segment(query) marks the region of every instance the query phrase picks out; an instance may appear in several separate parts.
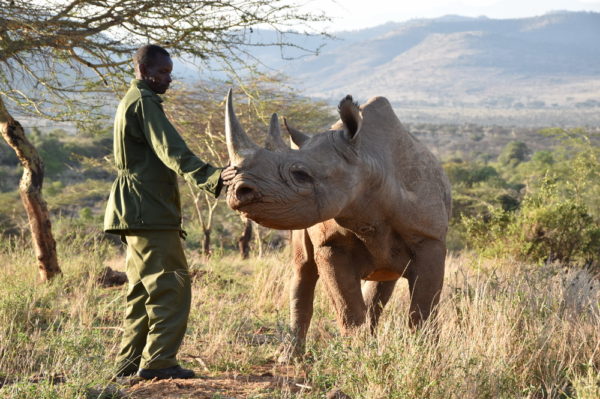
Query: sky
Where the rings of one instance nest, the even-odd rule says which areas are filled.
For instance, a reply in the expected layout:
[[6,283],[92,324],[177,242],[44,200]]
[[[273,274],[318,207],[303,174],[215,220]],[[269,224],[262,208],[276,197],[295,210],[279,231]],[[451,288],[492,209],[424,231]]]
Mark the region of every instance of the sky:
[[307,0],[307,9],[314,11],[325,11],[334,21],[321,27],[327,31],[356,30],[379,25],[389,22],[400,22],[420,18],[434,18],[450,14],[473,17],[486,16],[490,18],[518,18],[542,15],[552,11],[562,10],[577,11],[593,11],[600,12],[600,0]]

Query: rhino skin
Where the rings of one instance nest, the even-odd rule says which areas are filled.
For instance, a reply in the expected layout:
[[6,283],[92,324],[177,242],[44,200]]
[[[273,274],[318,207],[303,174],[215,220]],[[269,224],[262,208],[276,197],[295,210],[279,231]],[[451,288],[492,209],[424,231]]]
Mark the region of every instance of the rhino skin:
[[338,107],[340,118],[328,131],[309,136],[284,124],[298,149],[290,149],[281,138],[277,114],[273,114],[265,148],[259,147],[245,134],[235,115],[230,90],[226,105],[226,136],[231,163],[237,167],[237,173],[227,191],[227,202],[230,207],[267,228],[292,229],[293,273],[290,296],[291,327],[295,354],[303,351],[307,331],[312,317],[315,285],[321,277],[333,306],[341,332],[346,335],[366,322],[373,332],[383,309],[391,296],[397,280],[402,276],[408,280],[411,299],[409,314],[409,325],[416,328],[436,310],[443,284],[446,252],[445,240],[451,209],[451,194],[449,182],[437,158],[401,124],[387,99],[376,96],[360,107],[348,96],[341,101]]

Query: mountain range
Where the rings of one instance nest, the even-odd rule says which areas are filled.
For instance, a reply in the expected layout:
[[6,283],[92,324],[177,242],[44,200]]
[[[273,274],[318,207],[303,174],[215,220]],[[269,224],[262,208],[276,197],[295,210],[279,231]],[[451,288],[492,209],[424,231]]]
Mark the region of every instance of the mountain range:
[[[289,84],[304,95],[330,102],[333,110],[340,99],[351,93],[360,104],[373,96],[384,96],[389,99],[403,122],[416,123],[434,123],[536,126],[600,126],[600,13],[558,11],[535,17],[512,19],[475,18],[451,15],[433,19],[420,19],[403,22],[391,22],[371,28],[332,33],[332,38],[292,34],[286,39],[304,48],[320,49],[317,56],[291,47],[255,46],[247,48],[253,58],[261,61],[261,67],[268,71],[284,73],[289,79]],[[177,79],[188,83],[206,77],[195,64],[175,58],[175,74]],[[278,34],[270,30],[256,29],[249,33],[252,43],[276,42]]]
[[[299,57],[297,49],[259,48],[253,49],[253,55],[271,69],[283,71],[288,75],[293,85],[306,95],[335,102],[347,94],[353,94],[360,102],[378,94],[387,97],[395,107],[456,108],[499,110],[571,110],[581,113],[587,111],[600,111],[600,13],[586,12],[553,12],[541,16],[518,19],[498,19],[451,16],[386,24],[366,29],[333,33],[334,39],[325,42],[318,55]],[[298,45],[317,48],[320,38],[298,36]],[[263,31],[257,35],[269,35]]]

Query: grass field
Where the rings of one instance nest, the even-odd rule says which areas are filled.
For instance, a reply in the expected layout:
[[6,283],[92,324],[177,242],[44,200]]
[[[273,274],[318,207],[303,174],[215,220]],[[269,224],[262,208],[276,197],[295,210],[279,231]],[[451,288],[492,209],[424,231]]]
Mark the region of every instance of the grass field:
[[282,365],[275,363],[277,349],[286,333],[288,311],[287,284],[290,273],[287,250],[243,261],[237,255],[216,253],[208,262],[188,251],[193,283],[193,304],[187,335],[179,355],[183,365],[194,369],[201,377],[186,381],[141,382],[121,381],[110,383],[112,364],[119,342],[125,287],[103,288],[96,279],[106,265],[123,270],[123,254],[121,248],[103,239],[101,234],[73,232],[59,242],[59,257],[64,274],[47,285],[38,283],[34,256],[27,239],[4,240],[0,246],[0,398],[61,398],[322,398],[336,388],[353,398],[600,398],[600,282],[583,269],[568,269],[558,264],[534,266],[503,259],[485,262],[473,254],[448,255],[447,276],[440,309],[438,333],[429,324],[415,334],[406,327],[408,295],[405,281],[399,284],[384,313],[376,337],[361,331],[349,338],[340,337],[325,291],[318,285],[314,319],[310,327],[306,358],[301,361]]

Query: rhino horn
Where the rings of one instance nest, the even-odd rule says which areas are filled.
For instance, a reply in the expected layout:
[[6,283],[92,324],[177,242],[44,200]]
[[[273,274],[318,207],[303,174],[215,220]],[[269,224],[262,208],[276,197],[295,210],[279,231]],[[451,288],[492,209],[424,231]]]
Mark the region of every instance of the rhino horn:
[[295,129],[288,125],[287,120],[288,119],[284,118],[284,124],[291,138],[291,141],[299,148],[311,137]]
[[290,149],[287,145],[286,145],[281,136],[280,127],[278,119],[278,116],[275,112],[271,117],[269,129],[269,133],[267,137],[265,142],[265,146],[268,150],[273,151],[282,152]]
[[230,160],[232,165],[239,165],[243,160],[245,158],[259,149],[259,147],[247,136],[238,120],[233,107],[232,93],[232,89],[229,89],[226,103],[225,120],[225,131],[227,147]]

